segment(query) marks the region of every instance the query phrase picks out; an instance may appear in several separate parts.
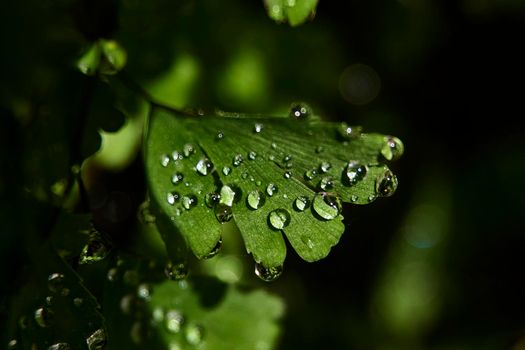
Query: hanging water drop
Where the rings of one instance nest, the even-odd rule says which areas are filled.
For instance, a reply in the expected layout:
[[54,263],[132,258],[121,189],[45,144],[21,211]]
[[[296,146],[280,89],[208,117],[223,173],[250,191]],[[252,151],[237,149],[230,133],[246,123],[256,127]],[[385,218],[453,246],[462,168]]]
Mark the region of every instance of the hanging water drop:
[[186,278],[189,272],[186,264],[181,262],[177,263],[168,262],[164,268],[164,272],[167,278],[171,280],[181,280]]
[[334,181],[332,177],[323,177],[320,182],[319,181],[318,187],[324,191],[328,191],[334,188]]
[[283,271],[283,266],[266,267],[262,264],[260,263],[256,263],[255,266],[255,274],[261,279],[266,282],[270,282],[273,281],[281,275]]
[[253,128],[254,133],[260,133],[263,129],[263,124],[257,123],[254,126],[254,130]]
[[237,154],[233,157],[232,164],[235,168],[236,167],[240,166],[244,160],[242,155],[241,154]]
[[86,342],[89,350],[99,350],[103,349],[106,344],[107,340],[105,329],[101,328],[92,333],[89,337],[86,338]]
[[254,190],[250,192],[249,193],[247,197],[247,204],[250,209],[256,210],[262,207],[265,203],[265,196],[263,192],[259,190]]
[[168,204],[173,205],[180,200],[181,197],[179,193],[177,192],[168,192],[167,195],[167,200]]
[[204,327],[198,324],[192,323],[193,324],[188,324],[185,330],[185,338],[187,342],[191,345],[196,346],[202,343],[204,336]]
[[332,167],[331,163],[324,161],[320,164],[319,168],[321,171],[321,172],[325,173],[329,171]]
[[270,182],[266,188],[266,193],[271,197],[278,192],[278,188],[275,184],[271,183]]
[[214,208],[219,202],[221,198],[220,194],[216,192],[212,192],[205,195],[205,204],[210,208]]
[[317,170],[315,169],[309,169],[311,170],[307,170],[304,175],[305,179],[310,181],[314,179],[317,175]]
[[304,196],[298,196],[294,202],[294,208],[297,210],[302,212],[303,211],[310,207],[310,201],[308,197]]
[[249,175],[250,174],[246,171],[242,173],[241,178],[245,180],[248,178]]
[[48,276],[48,288],[51,292],[56,293],[60,291],[63,287],[63,284],[65,277],[62,273],[53,273]]
[[293,103],[290,109],[290,111],[289,116],[294,119],[300,120],[305,119],[309,117],[311,113],[311,110],[309,106],[303,103]]
[[41,307],[36,310],[35,309],[34,318],[35,320],[38,325],[43,328],[50,326],[52,321],[53,315],[52,311],[46,308]]
[[201,175],[205,176],[210,173],[213,169],[213,165],[211,161],[207,158],[201,158],[197,163],[195,167],[196,171]]
[[185,157],[189,157],[193,154],[195,153],[195,147],[193,145],[188,143],[183,146],[183,153]]
[[229,166],[224,166],[222,169],[223,174],[226,176],[230,175],[231,171],[231,168],[227,167]]
[[280,230],[288,226],[291,220],[290,213],[285,209],[280,208],[270,212],[268,216],[268,221],[270,226],[275,229]]
[[364,179],[368,171],[368,169],[366,165],[362,165],[357,162],[353,161],[350,161],[347,166],[346,171],[346,180],[348,180],[348,185],[351,186],[355,185],[355,184]]
[[161,164],[163,167],[167,167],[170,161],[170,157],[166,154],[165,154],[161,156],[161,161],[160,159]]
[[182,182],[184,177],[182,173],[176,173],[172,175],[171,182],[175,185],[176,185]]
[[250,151],[248,155],[248,159],[251,160],[255,160],[257,156],[257,153],[254,151]]
[[348,140],[355,138],[361,135],[362,129],[361,127],[357,126],[349,126],[347,123],[343,122],[339,125],[338,131],[340,135],[343,139]]
[[396,137],[390,136],[386,136],[384,139],[384,144],[381,149],[381,153],[386,160],[391,161],[396,160],[401,157],[404,151],[404,146],[400,139]]
[[336,195],[324,192],[320,192],[315,195],[312,206],[315,213],[319,215],[323,219],[327,220],[331,220],[337,217],[340,213],[342,209],[341,203],[339,199]]
[[380,176],[376,182],[376,191],[378,195],[384,197],[388,197],[394,194],[396,190],[398,185],[398,181],[396,176],[389,170],[388,170]]
[[217,219],[220,223],[224,223],[229,221],[231,220],[233,215],[231,206],[229,206],[223,203],[220,203],[215,206],[214,212]]
[[180,312],[176,310],[169,310],[168,312],[167,310],[165,317],[164,316],[166,329],[171,333],[175,333],[173,334],[179,333],[181,329],[184,322],[184,317],[181,312]]
[[182,196],[182,205],[186,210],[190,210],[191,209],[197,205],[197,197],[193,195]]
[[219,239],[219,240],[211,251],[202,258],[205,259],[209,259],[215,256],[219,253],[222,248],[222,238]]

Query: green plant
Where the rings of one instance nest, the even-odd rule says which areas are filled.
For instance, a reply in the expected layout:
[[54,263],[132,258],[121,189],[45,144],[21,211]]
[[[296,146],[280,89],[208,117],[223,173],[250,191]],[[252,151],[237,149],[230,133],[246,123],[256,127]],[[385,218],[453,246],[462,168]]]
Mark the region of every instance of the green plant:
[[[267,291],[253,288],[251,277],[241,277],[243,269],[250,264],[243,256],[245,250],[253,257],[255,274],[267,282],[281,276],[287,251],[286,239],[301,259],[311,262],[325,258],[344,232],[342,203],[366,204],[396,192],[397,178],[386,165],[403,154],[403,144],[395,137],[365,132],[344,122],[324,122],[305,103],[293,103],[288,112],[262,115],[184,109],[180,106],[191,103],[166,99],[174,85],[181,100],[191,88],[192,62],[179,56],[177,67],[163,68],[162,56],[143,48],[157,43],[130,44],[133,33],[166,6],[172,10],[186,9],[161,1],[148,4],[89,2],[58,3],[34,18],[50,33],[68,27],[69,9],[77,23],[69,35],[56,39],[68,61],[79,73],[53,62],[54,54],[44,55],[48,70],[27,64],[43,75],[41,101],[13,82],[13,94],[7,98],[6,120],[13,125],[13,136],[23,144],[19,156],[4,158],[15,165],[12,180],[13,211],[22,207],[29,221],[18,223],[23,241],[18,256],[26,260],[23,277],[16,280],[9,303],[8,342],[10,347],[53,349],[86,348],[93,349],[142,347],[228,349],[269,349],[275,345],[279,330],[277,322],[284,312],[281,300]],[[298,1],[294,4],[266,0],[269,17],[298,26],[315,12],[316,1]],[[145,88],[136,83],[155,70],[169,70],[169,87],[161,89],[162,81]],[[201,263],[191,258],[210,259],[220,252],[224,236],[226,254]],[[118,9],[122,34],[117,34],[113,21]],[[97,24],[94,18],[101,13],[109,17]],[[237,91],[242,101],[243,85]]]

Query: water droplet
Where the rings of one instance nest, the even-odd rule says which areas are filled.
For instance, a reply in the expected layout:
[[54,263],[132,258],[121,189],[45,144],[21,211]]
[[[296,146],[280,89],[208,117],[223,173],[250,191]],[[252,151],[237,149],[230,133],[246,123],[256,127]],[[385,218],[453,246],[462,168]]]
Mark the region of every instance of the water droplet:
[[381,153],[385,159],[391,161],[396,160],[400,158],[404,151],[404,146],[400,139],[396,137],[390,136],[386,136],[384,139],[384,144],[381,149]]
[[71,346],[68,343],[62,342],[58,343],[56,343],[52,345],[47,348],[49,350],[71,350]]
[[65,277],[62,273],[53,273],[48,276],[48,288],[51,292],[56,293],[60,291],[63,287],[63,284]]
[[278,188],[275,184],[271,183],[270,182],[266,188],[266,193],[271,197],[278,192]]
[[215,206],[215,215],[217,219],[220,223],[224,223],[229,221],[231,220],[233,215],[231,206],[229,206],[223,203],[220,203]]
[[353,138],[355,138],[361,135],[362,129],[361,127],[357,126],[349,126],[347,123],[343,122],[339,125],[338,131],[340,135],[343,139],[349,140]]
[[394,194],[396,190],[398,185],[398,181],[396,176],[388,169],[385,173],[380,176],[376,182],[376,191],[378,195],[384,197],[388,197]]
[[324,161],[320,164],[319,168],[321,171],[321,172],[325,173],[329,171],[332,167],[331,163]]
[[257,123],[254,126],[254,133],[260,133],[263,129],[263,124]]
[[323,152],[324,151],[324,147],[322,146],[317,146],[315,150],[316,154],[317,152],[318,154]]
[[321,189],[325,191],[328,191],[334,188],[334,182],[332,177],[323,177],[317,186]]
[[221,198],[220,194],[216,192],[212,192],[205,195],[205,201],[206,205],[210,208],[214,208],[219,202]]
[[292,173],[290,171],[286,171],[283,175],[285,179],[290,179],[292,177]]
[[352,202],[356,202],[358,200],[358,196],[356,195],[351,195],[350,200]]
[[193,154],[195,153],[195,147],[193,145],[188,143],[183,146],[183,153],[185,157],[189,157]]
[[146,300],[150,300],[151,296],[151,289],[150,285],[146,283],[141,283],[137,288],[137,296],[141,299]]
[[91,238],[88,242],[83,248],[79,258],[79,264],[90,264],[98,262],[102,260],[107,257],[111,250],[110,244],[100,236],[96,236]]
[[89,350],[100,350],[106,345],[107,339],[105,329],[101,328],[92,333],[89,337],[86,338],[86,342]]
[[204,327],[198,324],[192,323],[193,324],[188,324],[185,330],[185,338],[188,343],[195,346],[200,344],[203,340],[204,336]]
[[210,173],[213,169],[213,165],[211,161],[207,158],[201,158],[197,163],[195,167],[196,170],[199,174],[204,176]]
[[172,175],[171,181],[175,186],[183,181],[183,174],[181,173],[176,173]]
[[256,263],[255,266],[255,274],[261,279],[266,282],[270,282],[276,279],[277,278],[282,274],[283,270],[283,266],[267,267],[266,267],[260,263]]
[[52,311],[46,308],[41,307],[35,310],[34,317],[35,320],[38,325],[43,328],[50,326],[52,321],[53,315]]
[[232,164],[235,168],[236,167],[240,166],[244,160],[242,155],[241,154],[237,154],[233,157]]
[[175,161],[183,159],[183,154],[180,152],[176,150],[174,150],[171,155],[174,162]]
[[181,262],[177,263],[168,262],[165,267],[164,271],[167,278],[171,280],[181,280],[187,277],[188,273],[188,268],[186,264]]
[[218,140],[222,140],[224,137],[224,132],[222,131],[218,131],[216,135],[216,139]]
[[171,205],[173,205],[180,200],[181,197],[179,193],[177,192],[170,192],[168,193],[167,194],[167,202]]
[[319,215],[323,219],[327,220],[331,220],[338,216],[342,210],[341,203],[339,199],[336,195],[325,192],[320,192],[315,195],[312,206],[315,213]]
[[83,305],[83,299],[81,298],[77,297],[73,299],[73,304],[77,307],[79,307]]
[[313,249],[314,245],[313,241],[309,238],[305,236],[301,236],[301,240],[309,249]]
[[246,180],[248,178],[249,174],[249,173],[245,171],[246,172],[241,173],[243,174],[241,175],[242,179]]
[[251,160],[255,160],[257,156],[257,153],[254,151],[250,151],[248,155],[248,159]]
[[283,162],[286,163],[290,162],[292,159],[292,155],[289,154],[287,155],[283,158]]
[[18,348],[18,341],[15,339],[13,339],[9,341],[7,346],[8,348],[8,350],[14,350]]
[[176,333],[180,332],[181,329],[184,322],[184,316],[179,311],[175,310],[170,310],[166,312],[165,319],[165,325],[167,330],[171,333]]
[[222,170],[223,174],[226,176],[230,175],[231,171],[231,168],[227,167],[229,166],[224,166]]
[[196,196],[192,195],[182,196],[182,205],[186,210],[190,210],[191,209],[197,205],[197,200]]
[[291,118],[300,120],[305,119],[309,117],[311,113],[311,110],[309,106],[303,103],[293,103],[291,107],[289,115]]
[[317,170],[315,169],[309,169],[311,170],[307,170],[304,175],[305,179],[310,181],[314,179],[317,175]]
[[247,199],[247,203],[248,207],[254,210],[256,210],[262,207],[265,203],[265,196],[263,192],[259,190],[253,190],[248,194]]
[[366,165],[362,165],[357,162],[353,161],[350,161],[347,166],[346,171],[346,178],[348,181],[348,185],[351,186],[355,185],[355,184],[364,179],[367,173],[368,169]]
[[276,150],[277,148],[277,144],[274,142],[272,142],[271,147],[272,149]]
[[47,306],[51,306],[53,303],[53,296],[48,296],[45,298],[46,304]]
[[290,214],[287,210],[281,208],[271,211],[268,216],[268,220],[271,227],[275,229],[280,230],[288,226],[290,222],[291,219]]
[[215,256],[219,253],[222,248],[222,238],[220,238],[216,245],[214,247],[209,253],[204,256],[203,255],[203,259],[209,259]]
[[310,201],[308,197],[304,196],[298,196],[294,202],[294,208],[299,211],[303,211],[310,207]]
[[161,164],[163,167],[167,167],[170,161],[170,157],[166,154],[165,154],[161,156]]

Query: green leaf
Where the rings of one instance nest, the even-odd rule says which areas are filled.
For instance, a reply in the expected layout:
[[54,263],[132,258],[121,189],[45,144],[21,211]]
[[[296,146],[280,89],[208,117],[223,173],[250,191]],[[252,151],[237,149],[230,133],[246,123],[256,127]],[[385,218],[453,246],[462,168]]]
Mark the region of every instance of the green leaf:
[[314,17],[318,0],[264,0],[269,17],[278,22],[288,22],[292,26],[297,26],[303,23],[308,19]]
[[297,253],[306,261],[314,261],[324,258],[338,241],[344,230],[341,212],[341,201],[365,205],[380,196],[391,196],[397,187],[397,179],[384,163],[387,155],[391,161],[401,155],[403,147],[399,139],[382,135],[361,133],[359,128],[352,128],[345,124],[323,122],[311,115],[306,106],[294,106],[290,118],[265,118],[240,115],[229,115],[202,117],[188,117],[157,109],[152,112],[145,151],[147,176],[152,200],[183,236],[196,256],[202,258],[215,254],[221,239],[221,224],[233,217],[243,237],[247,250],[259,265],[259,277],[269,281],[279,274],[286,255],[286,246],[283,233]]

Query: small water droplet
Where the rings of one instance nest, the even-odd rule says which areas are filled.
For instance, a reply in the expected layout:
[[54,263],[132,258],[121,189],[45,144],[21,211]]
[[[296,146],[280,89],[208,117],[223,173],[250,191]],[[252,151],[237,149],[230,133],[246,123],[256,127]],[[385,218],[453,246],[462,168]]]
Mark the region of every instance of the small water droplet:
[[384,144],[381,149],[381,153],[385,159],[391,161],[399,159],[402,155],[404,151],[404,146],[400,139],[396,137],[390,136],[386,136],[384,139]]
[[216,139],[218,140],[222,140],[224,137],[224,132],[222,131],[218,131],[216,135]]
[[361,135],[362,129],[361,127],[357,126],[349,126],[347,123],[343,122],[339,125],[338,131],[340,135],[343,139],[348,140],[355,138]]
[[292,159],[292,155],[289,154],[287,155],[283,158],[283,162],[286,163],[290,162]]
[[318,154],[323,152],[324,151],[324,147],[322,146],[317,146],[315,150],[316,154],[317,152]]
[[209,259],[215,256],[221,251],[222,247],[222,238],[219,239],[219,240],[211,251],[202,258],[205,259]]
[[247,197],[247,204],[250,209],[256,210],[262,207],[265,203],[266,198],[263,192],[259,190],[254,190],[250,192],[249,193]]
[[176,185],[182,182],[184,177],[182,173],[176,173],[172,175],[171,182],[175,185]]
[[167,195],[167,200],[168,204],[173,205],[180,200],[181,197],[179,193],[177,192],[168,192]]
[[332,177],[323,177],[317,186],[321,189],[325,191],[328,191],[334,188],[334,181]]
[[62,273],[53,273],[48,276],[48,288],[51,292],[56,293],[60,291],[63,287],[63,284],[65,277]]
[[111,246],[108,241],[104,239],[99,235],[91,238],[88,242],[83,248],[80,255],[79,260],[79,264],[90,264],[98,262],[102,260],[108,256],[111,250]]
[[191,345],[196,346],[202,343],[204,336],[205,331],[203,326],[195,323],[190,323],[192,324],[188,324],[185,330],[185,338],[187,342]]
[[275,184],[271,183],[270,182],[266,188],[266,193],[271,197],[278,192],[278,188]]
[[89,350],[99,350],[103,349],[106,344],[107,340],[105,329],[101,328],[93,332],[90,336],[86,338],[86,342]]
[[182,160],[183,158],[183,154],[180,152],[176,150],[174,150],[171,155],[173,161],[175,161]]
[[311,170],[307,170],[304,175],[305,179],[310,181],[314,179],[318,174],[316,169],[309,169]]
[[219,202],[221,198],[220,194],[216,192],[212,192],[205,195],[205,204],[210,208],[214,208]]
[[150,285],[146,283],[141,283],[137,288],[137,295],[139,298],[147,301],[150,300],[151,296],[151,289]]
[[44,328],[50,326],[52,321],[53,315],[52,311],[51,310],[46,308],[41,307],[37,309],[36,309],[34,314],[34,318],[36,322],[40,327]]
[[189,157],[196,152],[195,147],[191,144],[188,143],[183,146],[183,153],[185,157]]
[[217,219],[220,223],[224,223],[229,221],[231,220],[233,215],[231,206],[229,206],[223,203],[220,203],[215,206],[214,212],[215,210],[215,215]]
[[298,196],[294,202],[294,208],[299,211],[303,211],[310,207],[310,201],[308,197],[304,196]]
[[358,200],[358,196],[356,195],[351,195],[350,200],[352,202],[356,202]]
[[281,275],[283,271],[283,267],[282,265],[273,267],[266,267],[262,264],[260,263],[256,263],[255,266],[255,274],[261,279],[266,282],[270,282],[273,281]]
[[321,172],[325,173],[329,171],[332,167],[331,163],[324,161],[320,164],[319,168]]
[[263,129],[263,124],[257,123],[254,126],[254,133],[260,133]]
[[211,161],[207,158],[201,158],[197,163],[195,167],[196,171],[201,175],[205,176],[210,173],[213,169],[213,165]]
[[168,312],[167,310],[165,317],[164,316],[166,329],[171,333],[175,333],[173,334],[179,333],[181,329],[185,319],[182,313],[176,310],[169,310]]
[[241,175],[242,179],[246,180],[248,178],[249,174],[249,173],[245,171],[246,172],[241,173],[243,174]]
[[315,195],[312,206],[315,213],[319,215],[322,219],[329,220],[333,219],[339,215],[342,209],[341,203],[339,199],[336,195],[325,192],[320,192]]
[[168,262],[164,268],[164,272],[167,278],[171,280],[181,280],[186,278],[188,274],[188,268],[186,264],[181,262],[177,263]]
[[49,350],[71,350],[71,346],[68,343],[62,342],[58,343],[56,343],[52,345],[47,348]]
[[190,210],[191,209],[197,205],[197,197],[193,195],[182,196],[182,205],[186,210]]
[[305,119],[309,117],[311,113],[311,110],[309,106],[303,103],[293,103],[291,106],[289,116],[294,119],[300,120]]
[[231,168],[227,167],[229,166],[224,166],[222,170],[223,174],[226,176],[230,175],[231,171]]
[[290,171],[286,171],[283,175],[284,178],[286,179],[290,179],[292,177],[292,173]]
[[288,226],[291,220],[290,213],[285,209],[280,208],[275,210],[271,211],[268,216],[268,221],[271,227],[275,229],[280,230]]
[[83,305],[83,299],[81,298],[77,297],[73,299],[73,304],[77,307],[79,307]]
[[155,224],[156,222],[156,218],[155,216],[150,209],[150,200],[146,200],[138,207],[137,212],[137,216],[139,220],[142,224]]
[[378,195],[384,197],[388,197],[394,194],[396,190],[398,185],[398,181],[396,176],[389,170],[388,170],[380,176],[376,182],[376,191]]
[[248,159],[251,160],[255,160],[257,156],[257,153],[254,151],[250,151],[248,155]]
[[167,167],[170,161],[170,157],[166,154],[165,154],[163,155],[162,155],[160,160],[161,164],[163,167]]
[[240,166],[244,160],[242,155],[241,154],[237,154],[233,157],[232,164],[235,168],[236,167]]
[[274,141],[273,143],[272,141],[271,148],[275,150],[276,148],[277,150],[277,145]]
[[353,161],[350,161],[347,166],[346,171],[346,178],[348,181],[348,185],[351,186],[355,185],[355,184],[364,179],[368,171],[368,169],[366,165],[362,165],[357,162]]

